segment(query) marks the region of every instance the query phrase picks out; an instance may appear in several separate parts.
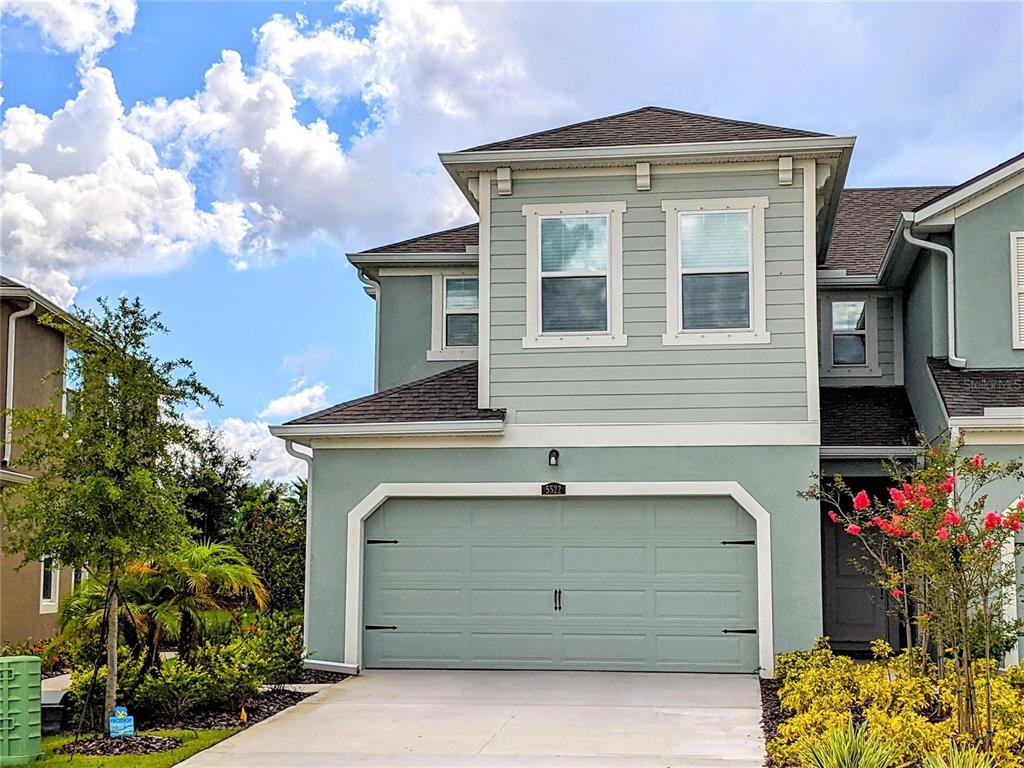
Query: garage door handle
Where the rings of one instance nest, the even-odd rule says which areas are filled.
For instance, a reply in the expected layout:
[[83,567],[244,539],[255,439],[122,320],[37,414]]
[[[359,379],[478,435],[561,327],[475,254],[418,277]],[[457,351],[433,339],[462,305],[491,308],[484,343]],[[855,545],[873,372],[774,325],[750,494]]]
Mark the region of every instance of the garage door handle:
[[747,540],[722,540],[720,543],[723,545],[755,545],[756,541],[752,539]]
[[561,598],[561,589],[554,589],[554,611],[562,611]]
[[757,634],[757,629],[723,629],[722,632],[724,634]]
[[398,544],[400,541],[396,540],[372,539],[367,539],[366,544]]
[[397,626],[391,625],[365,625],[364,629],[368,631],[383,630],[388,630],[393,631],[397,630]]

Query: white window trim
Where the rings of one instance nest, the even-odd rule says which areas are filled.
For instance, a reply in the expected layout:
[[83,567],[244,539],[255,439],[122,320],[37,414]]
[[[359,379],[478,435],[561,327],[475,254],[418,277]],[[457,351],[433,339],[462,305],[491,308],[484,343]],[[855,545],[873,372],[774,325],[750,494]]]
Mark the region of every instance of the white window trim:
[[[877,295],[866,293],[826,293],[820,295],[821,343],[822,350],[820,375],[824,378],[881,377],[882,373],[879,361],[878,342]],[[833,366],[833,342],[832,305],[833,301],[865,301],[865,329],[866,361],[865,365],[847,366]],[[900,350],[894,350],[894,358],[900,354]],[[894,322],[898,319],[894,305]]]
[[[628,342],[623,328],[622,269],[622,216],[626,209],[626,202],[596,202],[592,203],[563,203],[523,205],[523,214],[526,218],[527,254],[527,302],[526,335],[522,340],[522,348],[549,348],[625,346]],[[543,217],[602,215],[608,217],[609,257],[607,270],[608,288],[608,330],[600,333],[541,333],[541,291],[540,221]]]
[[[770,343],[771,336],[767,329],[765,265],[765,210],[769,204],[768,196],[755,197],[682,200],[664,200],[661,208],[666,214],[665,264],[666,268],[666,332],[662,338],[663,345],[706,345],[763,344]],[[750,270],[750,296],[751,302],[750,327],[746,329],[733,329],[683,330],[681,312],[681,259],[679,247],[679,223],[681,214],[691,212],[727,212],[748,211],[751,217]],[[714,272],[731,271],[723,269]]]
[[[443,361],[476,360],[478,356],[478,346],[464,346],[450,347],[445,345],[446,297],[446,282],[448,278],[471,277],[478,277],[477,270],[470,268],[451,268],[431,273],[432,279],[431,293],[432,301],[431,346],[426,355],[428,361]],[[483,327],[478,323],[478,334]],[[479,318],[479,303],[477,313]]]
[[1017,275],[1024,269],[1018,262],[1018,254],[1024,253],[1024,231],[1012,231],[1010,237],[1011,304],[1012,322],[1012,328],[1011,332],[1013,349],[1024,349],[1024,330],[1022,326],[1024,320],[1021,316],[1022,306],[1024,302],[1024,288]]
[[43,593],[44,576],[46,568],[45,561],[40,561],[39,614],[52,614],[57,612],[59,603],[60,573],[60,569],[56,567],[51,567],[52,575],[52,599],[45,599]]

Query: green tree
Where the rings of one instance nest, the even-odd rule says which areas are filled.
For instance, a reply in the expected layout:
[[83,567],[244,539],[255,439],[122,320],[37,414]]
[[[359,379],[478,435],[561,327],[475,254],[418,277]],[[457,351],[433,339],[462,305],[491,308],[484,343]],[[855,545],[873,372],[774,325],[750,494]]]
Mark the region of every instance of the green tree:
[[219,403],[215,395],[198,381],[189,360],[160,361],[149,349],[150,337],[168,332],[157,314],[148,313],[139,299],[120,298],[115,305],[100,299],[98,311],[75,310],[73,323],[47,316],[43,321],[63,332],[76,354],[69,358],[64,380],[70,386],[73,406],[64,415],[58,407],[14,410],[10,415],[15,431],[15,444],[19,447],[18,466],[38,472],[34,482],[17,488],[18,502],[13,503],[7,488],[3,497],[3,523],[7,529],[6,549],[32,560],[51,558],[59,566],[86,567],[105,588],[107,676],[104,710],[109,718],[116,703],[119,583],[129,563],[155,557],[176,547],[188,525],[182,512],[183,497],[171,456],[191,445],[195,435],[181,413],[207,400]]
[[184,490],[184,512],[189,523],[204,540],[223,541],[229,536],[240,504],[250,484],[249,479],[255,453],[243,454],[230,450],[215,429],[206,429],[199,436],[192,450],[180,452],[175,461],[180,485]]

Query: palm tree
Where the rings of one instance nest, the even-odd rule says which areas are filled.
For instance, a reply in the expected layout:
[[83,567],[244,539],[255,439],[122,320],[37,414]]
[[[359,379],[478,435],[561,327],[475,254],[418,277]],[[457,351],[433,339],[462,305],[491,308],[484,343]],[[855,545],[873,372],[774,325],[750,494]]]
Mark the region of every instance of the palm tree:
[[[231,545],[210,542],[198,543],[190,542],[155,559],[131,564],[120,584],[122,603],[120,612],[124,621],[126,640],[139,656],[145,654],[145,668],[159,663],[159,647],[163,640],[176,641],[180,655],[187,659],[199,644],[203,633],[227,620],[238,622],[234,614],[250,597],[262,611],[267,605],[268,594],[259,577],[241,554]],[[92,630],[100,627],[106,594],[99,580],[88,579],[65,601],[60,612],[60,626],[65,635],[81,630]]]

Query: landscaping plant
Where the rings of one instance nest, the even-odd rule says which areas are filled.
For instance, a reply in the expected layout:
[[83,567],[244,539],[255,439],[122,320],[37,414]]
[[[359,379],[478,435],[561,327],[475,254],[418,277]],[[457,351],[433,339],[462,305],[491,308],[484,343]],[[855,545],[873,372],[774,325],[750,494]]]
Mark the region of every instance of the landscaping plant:
[[803,758],[803,763],[811,768],[893,768],[895,764],[892,749],[882,742],[874,738],[862,727],[855,727],[849,723],[845,726],[828,732],[820,744],[810,744],[806,747]]
[[898,465],[890,466],[891,484],[886,498],[871,498],[865,490],[853,491],[838,474],[827,485],[819,483],[801,495],[826,503],[831,520],[860,541],[876,578],[891,597],[891,605],[903,618],[910,647],[939,650],[939,675],[952,690],[956,729],[961,734],[980,738],[986,751],[993,747],[993,673],[1009,640],[1020,633],[1021,623],[1002,620],[1005,602],[1016,598],[1017,576],[1013,554],[1014,538],[1024,519],[1024,499],[1009,509],[992,508],[986,490],[994,483],[1008,479],[1024,481],[1022,462],[1015,460],[1002,464],[985,460],[984,456],[960,457],[961,446],[942,445],[924,450],[918,468],[905,470]]
[[[172,465],[173,456],[191,441],[195,432],[182,415],[184,410],[217,398],[198,381],[188,360],[161,361],[148,349],[152,335],[167,332],[157,315],[147,313],[140,301],[121,298],[114,306],[100,300],[98,312],[75,310],[71,323],[47,315],[42,321],[60,330],[75,354],[69,356],[66,369],[54,372],[64,382],[53,404],[45,408],[16,409],[5,414],[12,422],[19,466],[36,474],[33,482],[3,489],[2,522],[6,529],[5,550],[35,561],[50,558],[57,566],[86,567],[105,592],[105,629],[108,676],[104,707],[109,717],[116,703],[120,583],[130,563],[149,560],[173,550],[189,527],[182,512],[182,492]],[[59,407],[61,397],[67,397],[67,409]],[[12,492],[18,495],[18,503],[9,503]]]
[[992,758],[988,755],[971,748],[960,748],[953,744],[947,752],[930,755],[923,761],[922,768],[998,768]]

